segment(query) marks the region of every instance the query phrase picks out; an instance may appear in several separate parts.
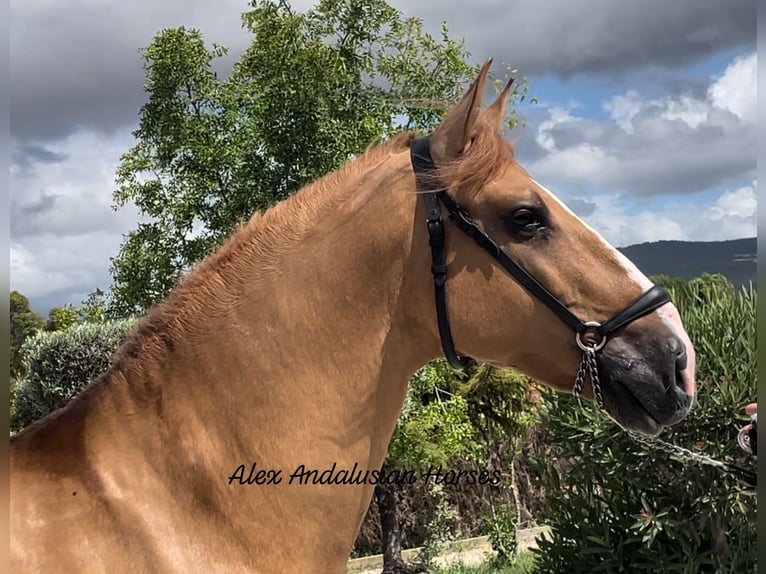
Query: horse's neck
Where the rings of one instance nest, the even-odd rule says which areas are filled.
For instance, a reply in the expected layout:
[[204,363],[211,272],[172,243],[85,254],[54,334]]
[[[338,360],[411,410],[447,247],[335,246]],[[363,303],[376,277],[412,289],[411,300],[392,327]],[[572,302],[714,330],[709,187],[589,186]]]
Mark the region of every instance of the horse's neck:
[[[146,402],[150,417],[130,415],[135,424],[129,442],[143,458],[164,457],[161,467],[171,475],[164,478],[182,486],[191,472],[206,491],[232,489],[227,479],[242,463],[249,470],[254,461],[260,468],[281,470],[285,479],[300,465],[321,470],[336,463],[338,468],[380,468],[412,374],[439,348],[417,340],[417,326],[413,324],[415,301],[408,301],[427,275],[416,276],[409,270],[415,211],[414,197],[369,178],[354,199],[354,214],[334,213],[282,248],[279,266],[266,273],[256,249],[236,260],[240,280],[225,282],[226,290],[212,295],[226,302],[214,311],[200,304],[198,318],[186,316],[190,336],[177,341],[153,367],[126,373],[129,385],[156,399]],[[343,487],[319,498],[340,512],[352,512],[361,520],[372,493],[372,486],[359,488]],[[291,518],[283,513],[328,512],[316,499],[316,491],[305,488],[281,501],[274,521]],[[277,490],[250,490],[250,499],[267,518],[274,507],[264,503],[261,495],[275,496]],[[124,409],[118,400],[110,411]],[[427,261],[420,268],[427,274]]]

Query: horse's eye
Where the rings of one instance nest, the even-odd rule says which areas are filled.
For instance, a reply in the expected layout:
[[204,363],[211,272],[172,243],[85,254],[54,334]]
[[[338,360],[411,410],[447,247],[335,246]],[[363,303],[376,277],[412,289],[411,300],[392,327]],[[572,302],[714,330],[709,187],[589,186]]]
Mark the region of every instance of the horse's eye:
[[542,220],[534,210],[529,208],[521,208],[514,211],[507,220],[513,231],[520,232],[526,234],[532,234],[544,227],[544,224]]

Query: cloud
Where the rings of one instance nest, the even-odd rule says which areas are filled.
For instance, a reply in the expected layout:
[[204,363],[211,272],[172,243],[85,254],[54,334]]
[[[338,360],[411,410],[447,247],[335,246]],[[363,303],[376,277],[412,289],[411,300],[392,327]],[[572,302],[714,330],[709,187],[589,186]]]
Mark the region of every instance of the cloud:
[[637,210],[613,195],[602,195],[589,198],[596,206],[592,213],[582,218],[600,232],[610,242],[620,247],[639,243],[663,240],[704,241],[737,239],[757,236],[756,209],[757,180],[752,183],[732,190],[725,190],[708,202],[696,204],[691,209],[688,202],[670,202],[661,210]]
[[470,2],[459,0],[413,3],[395,0],[396,5],[427,20],[435,32],[437,22],[446,20],[452,33],[468,38],[468,48],[477,60],[492,56],[499,60],[506,60],[529,76],[551,74],[564,79],[577,74],[592,73],[619,75],[632,70],[654,67],[681,68],[729,48],[754,47],[757,35],[756,0],[732,0],[725,2],[708,2],[696,0],[643,0],[639,2],[608,0],[548,0],[544,3],[534,0],[517,0],[510,4],[501,0]]
[[[704,84],[672,71],[726,50],[755,46],[755,1],[701,2],[694,0],[619,2],[613,0],[549,1],[544,10],[530,0],[517,0],[512,9],[498,0],[423,2],[392,1],[407,14],[426,18],[426,28],[436,32],[440,19],[450,22],[451,37],[465,36],[474,63],[493,55],[496,62],[508,61],[528,76],[551,74],[560,78],[597,72],[612,80],[638,69],[671,96],[658,97],[634,88],[604,100],[604,119],[593,119],[574,101],[552,106],[519,145],[519,157],[532,174],[561,195],[575,211],[619,245],[648,240],[679,238],[720,238],[755,235],[755,54],[734,61],[720,76]],[[120,3],[113,0],[73,0],[65,4],[33,0],[11,3],[11,279],[11,286],[28,295],[37,309],[68,302],[79,303],[93,288],[110,286],[109,258],[116,255],[124,233],[135,227],[139,217],[133,208],[111,209],[118,157],[130,148],[139,106],[144,102],[142,61],[137,49],[148,45],[159,29],[180,26],[201,28],[208,44],[215,42],[230,46],[231,52],[217,67],[224,76],[252,39],[241,28],[240,14],[248,9],[248,0],[223,0],[214,4],[200,0]],[[675,205],[667,204],[660,210],[634,207],[639,199],[671,194],[679,196]],[[692,194],[707,190],[715,198],[690,210]],[[303,10],[314,2],[301,0],[292,6]]]
[[12,169],[25,170],[31,167],[32,163],[55,163],[63,161],[68,157],[66,153],[55,152],[43,146],[29,144],[18,146],[14,151],[11,159]]
[[578,197],[572,197],[567,202],[567,206],[580,217],[586,217],[594,213],[598,207],[597,203]]
[[729,65],[721,77],[709,88],[708,97],[711,103],[718,108],[728,110],[748,124],[756,124],[756,109],[757,103],[756,99],[757,87],[756,83],[757,61],[756,52],[748,56],[739,58]]
[[58,196],[42,190],[37,198],[33,198],[31,202],[28,201],[23,204],[16,202],[11,202],[11,221],[17,221],[27,219],[35,219],[51,211],[55,205]]
[[[109,137],[92,133],[80,133],[71,136],[49,150],[59,161],[29,161],[25,170],[11,170],[10,220],[11,224],[11,288],[19,290],[32,299],[38,309],[47,304],[78,303],[96,287],[107,288],[111,285],[109,258],[116,255],[125,233],[136,226],[138,215],[134,208],[126,207],[116,212],[111,208],[115,172],[119,158],[133,143],[130,134]],[[18,152],[18,142],[12,142]]]
[[[17,140],[50,141],[60,139],[79,129],[100,131],[107,134],[136,123],[138,109],[144,100],[142,61],[137,49],[147,46],[160,29],[181,26],[201,29],[208,44],[215,42],[230,47],[230,54],[217,67],[224,76],[252,39],[241,27],[241,14],[249,8],[247,0],[180,0],[119,2],[115,0],[72,0],[66,3],[37,0],[25,0],[10,4],[10,83],[11,131]],[[452,38],[463,37],[475,63],[490,56],[520,68],[522,74],[530,76],[552,74],[560,78],[596,72],[615,76],[636,69],[679,68],[727,49],[756,44],[756,0],[731,0],[720,2],[646,0],[642,2],[607,0],[548,0],[543,9],[537,0],[517,0],[511,7],[499,0],[406,2],[395,0],[391,3],[407,14],[424,18],[427,28],[436,33],[442,19],[450,24]],[[292,3],[295,9],[304,10],[315,2],[303,0]]]
[[[237,55],[249,44],[249,35],[241,29],[241,15],[248,7],[244,0],[222,0],[213,3],[202,0],[169,1],[137,0],[133,2],[120,2],[113,0],[74,0],[65,3],[26,0],[10,4],[10,64],[10,102],[12,135],[19,140],[49,141],[61,139],[78,130],[99,131],[108,135],[137,121],[137,113],[144,100],[144,75],[139,48],[147,46],[161,29],[182,26],[202,29],[208,46],[214,42],[229,46]],[[234,54],[225,59],[230,70]]]
[[51,153],[66,158],[56,162],[34,162],[30,159],[27,167],[22,171],[11,171],[11,236],[17,240],[46,233],[60,237],[76,235],[94,231],[121,232],[136,222],[136,214],[129,209],[122,209],[118,212],[112,211],[112,194],[115,187],[114,180],[120,155],[128,150],[133,143],[132,136],[123,134],[111,138],[88,132],[78,132],[53,147]]
[[757,202],[756,181],[752,185],[743,187],[723,194],[717,199],[716,203],[705,211],[698,226],[694,232],[696,236],[710,236],[711,230],[715,230],[716,235],[724,238],[753,237],[757,236]]
[[22,241],[11,240],[10,255],[11,288],[19,291],[29,298],[35,310],[45,313],[52,306],[68,303],[79,304],[97,287],[108,288],[111,283],[108,271],[109,257],[116,253],[120,243],[120,235],[104,231],[94,231],[79,235],[61,236],[50,234],[44,234],[26,238]]
[[689,194],[729,187],[754,179],[756,166],[755,79],[756,57],[754,53],[733,61],[720,78],[712,81],[703,100],[687,94],[646,99],[638,90],[633,89],[604,101],[603,107],[609,118],[599,119],[579,117],[571,110],[555,107],[549,109],[548,118],[537,125],[533,139],[525,138],[519,148],[520,158],[528,160],[528,169],[551,188],[588,188],[595,191],[646,197],[668,194]]

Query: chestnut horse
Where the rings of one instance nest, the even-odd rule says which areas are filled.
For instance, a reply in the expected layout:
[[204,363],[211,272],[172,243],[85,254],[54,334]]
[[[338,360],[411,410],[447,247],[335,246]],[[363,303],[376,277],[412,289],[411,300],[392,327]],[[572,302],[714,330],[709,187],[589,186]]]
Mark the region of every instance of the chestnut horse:
[[[381,468],[412,375],[425,363],[456,351],[495,366],[514,368],[557,390],[571,393],[582,355],[578,321],[608,322],[638,300],[627,318],[600,334],[598,364],[604,410],[625,428],[653,434],[685,417],[694,394],[694,352],[674,306],[666,298],[640,299],[653,285],[629,262],[521,168],[502,132],[510,85],[485,112],[481,108],[490,61],[462,99],[425,141],[407,133],[371,149],[242,226],[140,322],[115,355],[111,368],[61,409],[29,426],[10,441],[12,573],[159,572],[342,573],[374,491],[374,480],[353,484],[328,484],[296,479],[295,471]],[[531,288],[510,271],[508,260],[535,279]],[[586,399],[594,396],[590,382],[582,390]]]

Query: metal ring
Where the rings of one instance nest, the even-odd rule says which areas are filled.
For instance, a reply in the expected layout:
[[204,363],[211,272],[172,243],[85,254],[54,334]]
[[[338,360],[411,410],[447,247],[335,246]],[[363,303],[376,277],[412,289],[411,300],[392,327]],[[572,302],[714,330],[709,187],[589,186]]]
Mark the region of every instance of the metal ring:
[[739,431],[737,436],[737,440],[738,444],[742,450],[749,454],[752,454],[752,448],[750,444],[749,430],[748,428],[744,428]]
[[[576,342],[579,348],[584,351],[598,351],[602,349],[606,343],[607,339],[606,335],[601,335],[601,339],[598,343],[594,344],[587,344],[582,341],[581,337],[581,333],[577,332],[576,335]],[[594,327],[596,328],[601,326],[600,322],[592,321],[588,321],[583,324],[587,327]]]

